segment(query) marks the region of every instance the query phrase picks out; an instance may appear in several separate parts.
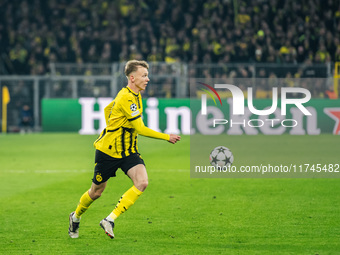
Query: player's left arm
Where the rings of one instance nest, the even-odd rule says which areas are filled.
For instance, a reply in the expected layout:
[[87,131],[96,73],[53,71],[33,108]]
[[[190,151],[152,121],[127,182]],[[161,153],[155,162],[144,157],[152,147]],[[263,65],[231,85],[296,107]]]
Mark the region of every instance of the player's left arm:
[[104,114],[106,122],[107,126],[108,125],[108,121],[112,110],[112,108],[115,102],[114,99],[111,103],[104,108]]

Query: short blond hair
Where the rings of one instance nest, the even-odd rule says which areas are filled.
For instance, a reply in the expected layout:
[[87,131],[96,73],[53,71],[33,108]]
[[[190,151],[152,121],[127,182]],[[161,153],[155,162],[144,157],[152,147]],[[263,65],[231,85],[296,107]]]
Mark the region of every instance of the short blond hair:
[[137,71],[139,66],[143,67],[147,69],[149,69],[149,66],[147,62],[145,61],[133,60],[131,60],[127,62],[125,66],[125,70],[124,72],[127,77],[133,72]]

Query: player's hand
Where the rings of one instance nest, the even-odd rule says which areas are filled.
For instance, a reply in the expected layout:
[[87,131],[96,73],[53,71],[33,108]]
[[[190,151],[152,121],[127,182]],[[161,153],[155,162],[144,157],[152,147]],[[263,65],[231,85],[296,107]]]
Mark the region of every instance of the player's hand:
[[169,142],[173,144],[174,144],[178,141],[180,141],[180,136],[174,134],[170,134],[170,137]]

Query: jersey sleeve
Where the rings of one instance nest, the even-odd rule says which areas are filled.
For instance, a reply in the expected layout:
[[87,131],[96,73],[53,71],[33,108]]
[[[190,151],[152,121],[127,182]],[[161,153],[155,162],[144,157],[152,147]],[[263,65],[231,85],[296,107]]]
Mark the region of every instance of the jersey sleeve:
[[109,118],[112,110],[113,104],[114,106],[115,101],[112,101],[111,103],[104,108],[104,114],[106,122],[107,126],[108,124]]
[[131,124],[138,134],[149,137],[166,140],[169,141],[170,139],[170,135],[168,134],[158,132],[151,129],[145,126],[141,118],[139,116],[138,118],[134,118],[129,120]]
[[136,119],[140,117],[141,117],[142,111],[142,109],[139,109],[139,108],[135,102],[134,98],[132,97],[126,96],[128,97],[121,98],[121,100],[119,100],[119,105],[121,110],[125,117],[129,120]]

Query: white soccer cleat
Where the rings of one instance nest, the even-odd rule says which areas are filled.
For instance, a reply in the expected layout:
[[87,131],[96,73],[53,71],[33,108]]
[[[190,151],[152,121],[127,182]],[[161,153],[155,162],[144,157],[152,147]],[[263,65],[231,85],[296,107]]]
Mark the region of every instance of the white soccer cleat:
[[114,222],[108,221],[107,219],[103,219],[100,223],[100,225],[104,230],[107,235],[112,239],[114,238],[113,227],[114,229]]
[[81,222],[75,222],[73,221],[73,217],[71,216],[73,216],[75,212],[72,212],[69,217],[69,230],[68,232],[70,237],[73,238],[78,238],[79,236],[79,223]]

